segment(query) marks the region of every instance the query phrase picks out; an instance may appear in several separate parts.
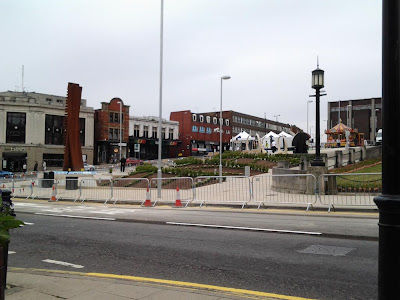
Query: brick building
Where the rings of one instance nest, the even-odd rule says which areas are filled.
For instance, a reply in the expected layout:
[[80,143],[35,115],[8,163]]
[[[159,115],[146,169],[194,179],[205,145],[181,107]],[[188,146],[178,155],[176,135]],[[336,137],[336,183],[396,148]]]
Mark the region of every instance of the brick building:
[[109,103],[105,102],[101,102],[101,109],[95,110],[95,164],[104,163],[109,163],[115,161],[119,161],[120,153],[120,140],[122,140],[122,144],[121,148],[122,152],[122,156],[127,157],[129,156],[128,150],[129,134],[129,110],[130,106],[124,104],[120,98],[113,98]]
[[349,127],[357,129],[359,133],[364,133],[364,139],[374,143],[377,131],[382,127],[382,111],[381,98],[369,98],[371,99],[348,100],[328,102],[328,128],[332,128],[341,121],[343,123]]
[[290,125],[261,118],[233,111],[222,111],[222,120],[218,121],[220,112],[193,113],[189,110],[184,111],[171,112],[170,116],[170,120],[179,122],[179,138],[182,142],[178,150],[183,156],[204,155],[210,152],[219,151],[220,134],[219,133],[220,122],[223,122],[222,129],[223,132],[222,137],[223,150],[229,150],[231,138],[242,131],[245,131],[255,137],[257,133],[261,137],[270,131],[278,133],[282,131],[290,133],[291,126]]

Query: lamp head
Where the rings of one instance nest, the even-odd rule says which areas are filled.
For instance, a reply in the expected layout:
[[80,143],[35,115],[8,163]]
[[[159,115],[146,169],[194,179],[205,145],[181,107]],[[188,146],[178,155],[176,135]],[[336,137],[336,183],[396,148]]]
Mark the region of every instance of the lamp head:
[[232,77],[228,76],[222,76],[221,79],[226,80],[228,80]]

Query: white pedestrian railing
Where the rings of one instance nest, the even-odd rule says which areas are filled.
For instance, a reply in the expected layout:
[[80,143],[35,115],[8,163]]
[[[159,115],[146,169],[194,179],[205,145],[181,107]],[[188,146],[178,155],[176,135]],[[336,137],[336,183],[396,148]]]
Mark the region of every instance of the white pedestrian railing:
[[202,176],[194,178],[194,201],[200,202],[200,208],[205,203],[209,202],[224,203],[242,203],[242,208],[251,200],[251,183],[249,177],[241,176]]
[[106,202],[113,198],[112,191],[112,183],[111,179],[83,179],[79,181],[80,198],[79,196],[78,200],[82,202],[88,200],[102,200]]
[[307,211],[317,202],[316,191],[316,179],[314,175],[310,174],[286,174],[284,175],[260,175],[252,178],[252,198],[258,205],[259,209],[261,205],[272,204],[286,204],[307,205]]
[[[381,173],[350,173],[346,174],[324,174],[317,178],[311,174],[302,174],[260,175],[252,177],[238,176],[202,176],[194,178],[186,177],[154,178],[150,180],[143,178],[133,178],[103,179],[69,178],[65,180],[43,179],[28,180],[2,179],[0,183],[0,188],[6,188],[11,190],[14,198],[51,199],[69,199],[82,202],[87,200],[107,202],[130,201],[144,203],[148,196],[154,204],[159,202],[170,203],[179,200],[186,202],[186,206],[193,202],[199,202],[201,206],[208,203],[221,204],[234,203],[240,203],[243,207],[247,204],[254,202],[258,207],[277,204],[282,205],[307,206],[307,210],[317,203],[328,206],[328,211],[337,206],[374,206],[373,198],[381,193],[382,179]],[[158,187],[161,183],[160,194]]]
[[[186,201],[188,203],[193,200],[193,178],[189,177],[165,177],[160,179],[156,178],[151,179],[150,184],[150,192],[151,198],[154,202],[153,207],[159,202],[176,202],[176,200]],[[161,184],[161,195],[158,195],[158,185]],[[178,195],[182,199],[177,199]],[[179,190],[179,193],[176,192]]]
[[382,181],[382,173],[347,173],[345,174],[327,174],[321,175],[322,179],[325,184],[325,193],[319,193],[319,196],[321,204],[329,206],[328,211],[329,211],[336,206],[375,206],[373,198],[381,193]]
[[119,178],[113,180],[112,185],[112,200],[114,205],[118,201],[138,201],[143,202],[146,196],[147,189],[149,186],[149,180],[146,178]]
[[53,191],[53,185],[55,185],[55,180],[53,179],[35,179],[37,180],[32,180],[32,193],[29,198],[36,199],[34,198],[43,199],[51,199]]

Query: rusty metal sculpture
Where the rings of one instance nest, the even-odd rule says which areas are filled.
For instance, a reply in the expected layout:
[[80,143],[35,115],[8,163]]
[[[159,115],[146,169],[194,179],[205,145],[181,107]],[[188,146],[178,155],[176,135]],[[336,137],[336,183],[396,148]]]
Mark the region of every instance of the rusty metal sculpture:
[[68,83],[68,91],[65,111],[67,115],[65,121],[64,128],[66,128],[66,131],[64,143],[65,147],[64,156],[64,162],[63,171],[80,171],[83,167],[83,163],[81,146],[79,133],[80,127],[79,119],[79,115],[81,100],[82,88],[77,84],[72,83]]

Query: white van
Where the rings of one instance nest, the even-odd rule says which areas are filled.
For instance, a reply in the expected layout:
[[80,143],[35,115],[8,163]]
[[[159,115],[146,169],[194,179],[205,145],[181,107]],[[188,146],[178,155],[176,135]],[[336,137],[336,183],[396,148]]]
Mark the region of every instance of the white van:
[[377,145],[381,145],[382,143],[382,129],[379,129],[376,135],[376,143]]

